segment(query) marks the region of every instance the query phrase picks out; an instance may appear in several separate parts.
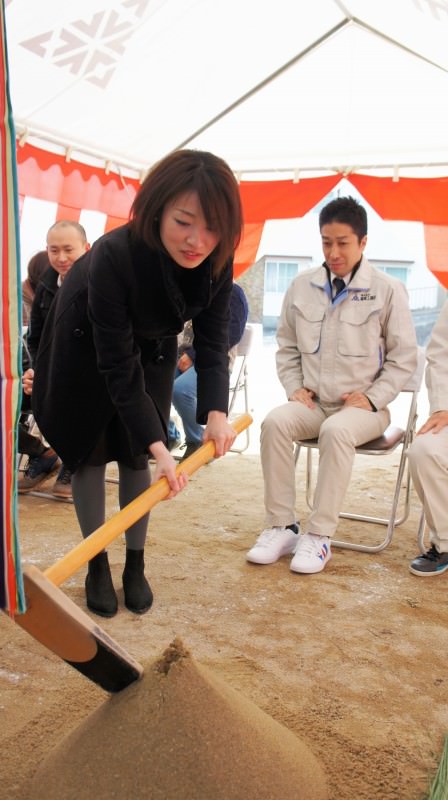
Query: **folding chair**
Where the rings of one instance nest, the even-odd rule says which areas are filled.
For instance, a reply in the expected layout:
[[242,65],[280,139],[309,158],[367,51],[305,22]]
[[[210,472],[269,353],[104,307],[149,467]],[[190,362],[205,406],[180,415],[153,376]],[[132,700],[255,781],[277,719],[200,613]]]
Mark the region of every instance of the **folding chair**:
[[[340,518],[378,524],[387,526],[386,536],[379,544],[368,545],[343,541],[332,539],[332,546],[373,553],[381,551],[390,544],[395,527],[400,525],[408,519],[410,508],[410,501],[411,479],[406,454],[415,434],[417,417],[417,401],[425,366],[425,349],[418,347],[418,365],[413,375],[400,394],[409,395],[408,402],[408,414],[405,428],[398,427],[392,424],[387,428],[383,435],[356,448],[355,453],[370,456],[384,456],[392,454],[401,446],[401,454],[388,517],[372,516],[346,512],[340,512]],[[302,448],[307,448],[306,473],[306,500],[310,510],[312,507],[313,494],[312,477],[312,456],[313,450],[319,449],[318,438],[296,441],[294,455],[296,465]],[[397,516],[400,500],[403,493],[404,488],[404,498],[401,516]],[[405,481],[402,487],[404,475]]]
[[[243,336],[237,347],[237,353],[231,374],[229,398],[229,418],[235,415],[234,408],[241,393],[243,398],[243,409],[237,413],[249,413],[248,370],[248,361],[255,333],[255,327],[247,322]],[[248,447],[250,442],[249,426],[244,433],[243,445],[239,447],[233,447],[230,451],[241,453],[245,451]]]

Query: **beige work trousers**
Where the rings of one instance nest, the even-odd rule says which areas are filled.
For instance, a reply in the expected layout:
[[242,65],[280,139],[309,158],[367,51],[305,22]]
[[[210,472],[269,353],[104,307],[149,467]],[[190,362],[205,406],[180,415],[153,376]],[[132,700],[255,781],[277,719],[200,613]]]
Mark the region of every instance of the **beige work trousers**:
[[332,537],[337,527],[342,503],[350,481],[356,447],[382,434],[389,424],[390,416],[388,409],[376,412],[350,407],[316,405],[312,410],[299,401],[291,401],[274,409],[266,417],[261,426],[261,458],[264,480],[264,491],[267,527],[286,526],[296,521],[296,482],[294,456],[294,442],[299,439],[319,437],[319,467],[312,511],[307,521],[303,531]]
[[448,485],[448,426],[437,433],[427,432],[416,437],[408,452],[409,463],[413,484],[421,501],[430,533],[430,540],[439,552],[448,552],[448,516],[447,507]]

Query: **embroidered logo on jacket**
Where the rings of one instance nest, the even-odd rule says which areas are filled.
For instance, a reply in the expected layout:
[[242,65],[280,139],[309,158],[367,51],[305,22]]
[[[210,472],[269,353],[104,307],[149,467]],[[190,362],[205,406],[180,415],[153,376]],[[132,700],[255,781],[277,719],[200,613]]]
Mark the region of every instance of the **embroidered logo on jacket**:
[[367,292],[363,292],[361,293],[354,293],[352,297],[352,301],[372,301],[376,299],[376,295],[373,295]]

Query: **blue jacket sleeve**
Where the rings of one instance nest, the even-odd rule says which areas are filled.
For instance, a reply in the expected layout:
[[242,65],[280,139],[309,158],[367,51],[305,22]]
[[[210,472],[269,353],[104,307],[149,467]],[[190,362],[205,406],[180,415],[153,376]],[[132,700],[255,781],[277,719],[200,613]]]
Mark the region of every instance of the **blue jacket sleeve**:
[[243,335],[248,316],[248,303],[243,289],[237,284],[233,283],[230,301],[229,345],[230,349],[241,341]]

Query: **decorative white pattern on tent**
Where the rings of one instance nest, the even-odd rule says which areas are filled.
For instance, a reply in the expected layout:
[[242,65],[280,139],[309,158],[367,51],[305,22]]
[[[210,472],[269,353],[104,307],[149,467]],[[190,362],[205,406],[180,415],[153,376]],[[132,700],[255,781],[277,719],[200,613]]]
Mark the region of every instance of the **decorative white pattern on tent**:
[[37,135],[50,146],[65,148],[68,157],[79,150],[135,177],[171,149],[185,145],[211,150],[224,157],[235,170],[247,178],[249,173],[266,171],[298,176],[302,170],[349,172],[384,166],[405,175],[404,165],[417,165],[426,176],[430,165],[442,165],[442,174],[448,173],[448,0],[329,0],[260,2],[256,0],[80,0],[75,5],[51,0],[10,0],[6,13],[12,80],[12,99],[17,129],[35,145]]

